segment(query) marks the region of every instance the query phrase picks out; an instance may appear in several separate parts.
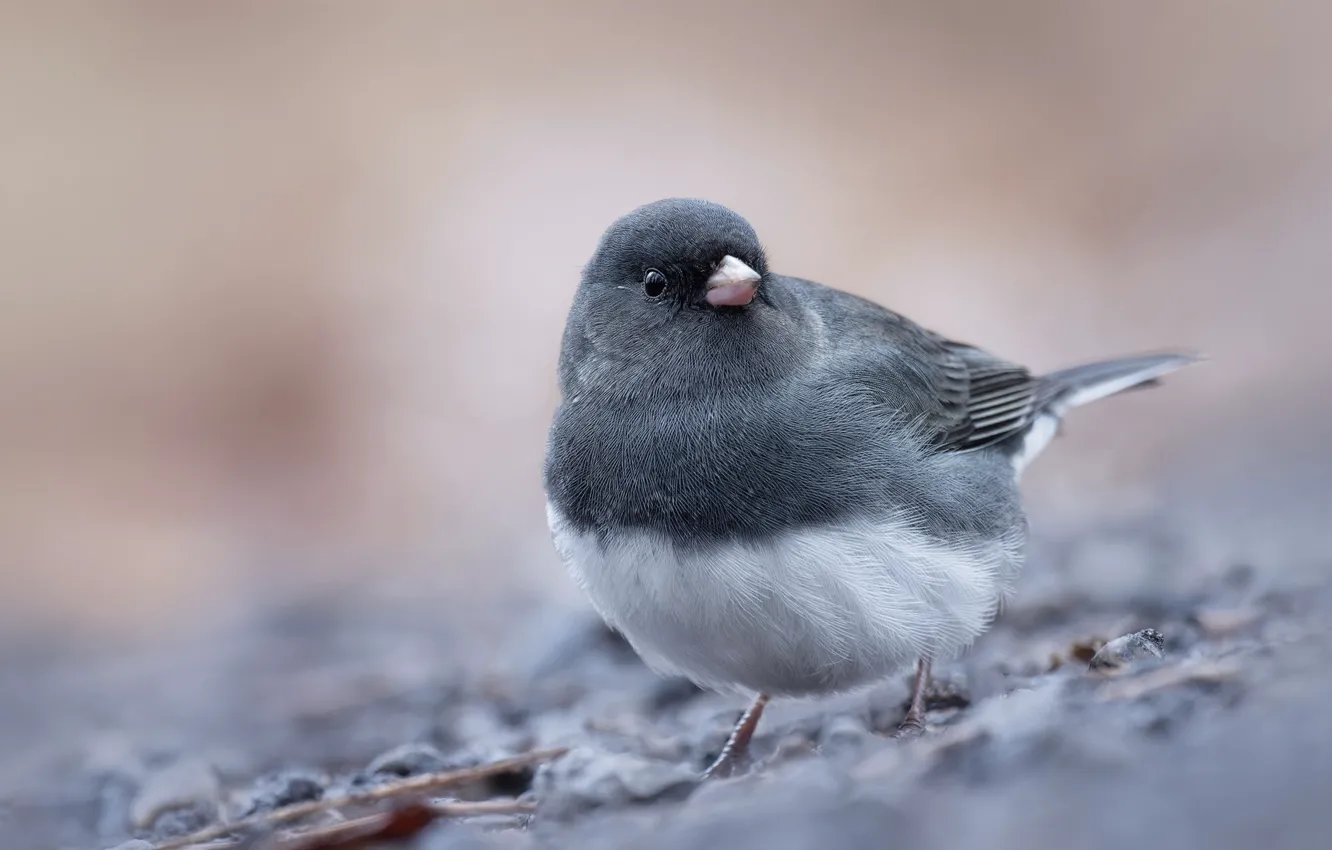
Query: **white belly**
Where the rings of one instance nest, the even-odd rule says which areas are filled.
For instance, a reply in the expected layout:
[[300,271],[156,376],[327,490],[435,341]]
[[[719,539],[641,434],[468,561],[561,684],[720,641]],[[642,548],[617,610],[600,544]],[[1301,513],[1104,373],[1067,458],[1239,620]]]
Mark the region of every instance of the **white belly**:
[[946,545],[921,533],[906,522],[856,523],[830,529],[792,534],[766,545],[734,545],[704,553],[678,550],[662,534],[635,531],[599,544],[593,535],[576,533],[550,504],[548,517],[557,551],[601,615],[626,637],[648,664],[661,672],[685,675],[704,687],[785,695],[830,693],[874,682],[926,656],[940,660],[963,650],[988,626],[1022,563],[1026,529],[1021,524],[991,542],[966,546]]

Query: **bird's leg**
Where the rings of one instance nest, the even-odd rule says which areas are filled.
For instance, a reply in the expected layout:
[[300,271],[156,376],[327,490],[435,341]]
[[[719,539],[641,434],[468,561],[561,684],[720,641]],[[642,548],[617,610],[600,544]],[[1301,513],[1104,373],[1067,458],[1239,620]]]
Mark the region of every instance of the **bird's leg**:
[[747,757],[748,746],[769,698],[767,694],[759,694],[755,701],[740,719],[717,758],[703,774],[703,779],[731,777],[735,770]]
[[927,658],[918,659],[910,700],[906,714],[894,736],[900,738],[912,738],[921,734],[925,727],[925,713],[926,691],[930,683],[931,663]]

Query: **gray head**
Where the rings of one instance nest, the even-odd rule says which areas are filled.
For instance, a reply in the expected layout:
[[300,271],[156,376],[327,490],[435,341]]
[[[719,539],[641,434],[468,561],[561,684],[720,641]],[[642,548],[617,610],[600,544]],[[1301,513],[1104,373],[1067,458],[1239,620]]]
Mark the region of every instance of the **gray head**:
[[644,315],[656,316],[681,309],[702,310],[710,309],[739,310],[751,304],[767,268],[763,249],[751,225],[741,216],[721,205],[698,199],[666,199],[639,207],[616,221],[605,233],[583,276],[583,288],[597,290],[600,298],[611,298],[615,291],[631,295],[633,303],[645,305]]
[[752,226],[741,216],[721,205],[698,199],[665,199],[639,207],[616,221],[603,236],[583,275],[566,331],[562,378],[569,381],[571,369],[580,368],[584,381],[593,375],[624,385],[698,386],[742,377],[757,378],[768,372],[778,352],[774,335],[792,334],[794,318],[783,314],[780,295],[774,291],[765,253]]

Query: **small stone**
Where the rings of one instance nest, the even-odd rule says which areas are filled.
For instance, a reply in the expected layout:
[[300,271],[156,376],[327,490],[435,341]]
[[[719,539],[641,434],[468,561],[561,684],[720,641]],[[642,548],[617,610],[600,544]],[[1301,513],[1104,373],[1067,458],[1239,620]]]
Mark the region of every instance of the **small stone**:
[[237,817],[244,817],[269,811],[296,803],[319,799],[324,793],[326,782],[325,778],[314,774],[300,771],[285,771],[259,779],[237,808]]
[[406,777],[424,773],[431,773],[449,769],[454,766],[449,763],[438,749],[426,743],[409,743],[393,748],[373,759],[367,767],[367,772],[371,774],[388,774],[400,777]]
[[1146,629],[1110,640],[1096,652],[1089,662],[1089,670],[1107,671],[1119,668],[1134,661],[1150,658],[1159,659],[1163,657],[1164,637],[1160,632],[1154,629]]
[[543,814],[557,820],[564,819],[598,808],[615,808],[661,800],[677,800],[686,798],[699,781],[700,775],[686,764],[651,760],[635,754],[601,752],[588,749],[575,749],[557,761],[544,765],[537,771],[534,787]]
[[[353,782],[362,785],[375,785],[388,779],[451,771],[470,767],[509,756],[521,750],[503,747],[469,748],[453,753],[446,757],[431,745],[423,743],[409,743],[392,749],[375,758]],[[451,790],[451,796],[461,800],[482,800],[497,796],[516,796],[529,788],[534,771],[530,768],[520,768],[510,773],[493,775],[455,786]]]
[[154,827],[161,816],[169,811],[190,809],[199,813],[187,819],[192,822],[201,818],[210,820],[216,817],[221,799],[221,789],[218,777],[212,765],[204,760],[186,757],[149,772],[130,808],[131,821],[137,829],[146,830]]
[[184,807],[177,807],[164,811],[158,816],[153,825],[155,835],[162,838],[175,837],[190,834],[208,826],[218,820],[218,809],[216,804],[200,801]]

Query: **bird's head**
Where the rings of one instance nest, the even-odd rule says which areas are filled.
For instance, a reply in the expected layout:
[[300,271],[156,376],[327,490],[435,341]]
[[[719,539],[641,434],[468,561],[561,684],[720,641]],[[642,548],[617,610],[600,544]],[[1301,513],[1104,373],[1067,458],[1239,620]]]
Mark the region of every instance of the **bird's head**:
[[[614,380],[678,384],[708,384],[760,376],[764,360],[781,359],[770,331],[793,322],[782,310],[774,294],[765,253],[752,226],[744,218],[724,206],[704,200],[675,198],[653,202],[627,213],[608,228],[584,270],[565,338],[565,356]],[[619,374],[607,374],[615,363]]]

